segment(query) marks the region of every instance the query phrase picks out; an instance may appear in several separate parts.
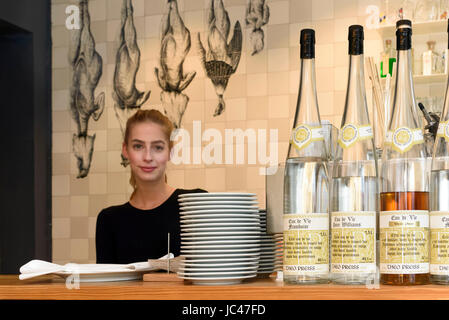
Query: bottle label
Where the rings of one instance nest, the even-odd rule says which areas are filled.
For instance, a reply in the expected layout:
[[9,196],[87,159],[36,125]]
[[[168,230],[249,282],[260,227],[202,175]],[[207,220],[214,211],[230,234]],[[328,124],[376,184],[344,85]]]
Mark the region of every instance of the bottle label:
[[307,214],[284,214],[284,242],[283,273],[286,275],[306,275],[323,274],[329,272],[329,218],[327,213],[311,213]]
[[290,143],[294,145],[297,150],[301,150],[305,148],[312,142],[320,141],[324,141],[324,132],[321,126],[312,127],[304,124],[298,126],[293,130],[291,138]]
[[355,143],[359,141],[368,139],[373,138],[373,131],[371,125],[363,125],[359,126],[354,124],[348,123],[340,130],[340,134],[338,140],[339,145],[344,149],[348,148],[355,144]]
[[430,237],[431,241],[430,246],[430,273],[436,275],[449,275],[449,212],[444,212],[436,211],[430,213],[430,231],[431,235]]
[[408,151],[415,145],[422,144],[424,141],[423,133],[422,129],[416,128],[418,129],[411,129],[407,127],[400,127],[393,131],[388,131],[386,135],[386,139],[385,143],[390,146],[396,151],[403,153]]
[[380,242],[380,272],[386,274],[420,274],[429,272],[429,212],[425,210],[414,210],[410,211],[402,210],[396,211],[384,211],[380,212],[380,234],[379,238]]
[[361,211],[359,212],[333,212],[331,216],[331,273],[372,273],[376,272],[376,211]]
[[440,122],[439,125],[437,135],[439,137],[445,138],[446,141],[449,142],[449,121],[444,121],[446,122]]

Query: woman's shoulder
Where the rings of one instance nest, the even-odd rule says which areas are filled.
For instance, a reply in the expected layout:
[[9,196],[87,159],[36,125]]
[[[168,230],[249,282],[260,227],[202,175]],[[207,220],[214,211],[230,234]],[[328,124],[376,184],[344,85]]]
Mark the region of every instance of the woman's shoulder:
[[98,215],[98,219],[109,219],[115,216],[122,214],[130,209],[129,204],[129,202],[119,205],[110,206],[103,209],[102,209]]

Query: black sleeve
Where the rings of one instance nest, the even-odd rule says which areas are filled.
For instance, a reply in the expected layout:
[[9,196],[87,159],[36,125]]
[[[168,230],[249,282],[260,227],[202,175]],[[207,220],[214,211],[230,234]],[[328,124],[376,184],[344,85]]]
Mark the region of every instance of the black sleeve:
[[97,218],[96,229],[96,263],[116,263],[115,253],[114,246],[114,240],[110,216],[103,210],[99,214]]

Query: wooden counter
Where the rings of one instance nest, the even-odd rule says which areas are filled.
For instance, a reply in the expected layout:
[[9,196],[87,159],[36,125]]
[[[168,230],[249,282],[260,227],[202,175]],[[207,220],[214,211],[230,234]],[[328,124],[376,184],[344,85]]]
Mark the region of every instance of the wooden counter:
[[226,286],[201,286],[180,282],[150,282],[136,281],[93,283],[81,283],[79,289],[67,289],[64,280],[55,276],[48,276],[22,281],[16,276],[0,276],[0,299],[41,300],[126,300],[130,299],[135,300],[280,300],[332,300],[361,299],[366,300],[393,299],[410,299],[414,300],[431,299],[449,299],[449,287],[432,285],[408,287],[382,286],[378,289],[368,289],[364,286],[348,286],[324,285],[308,286],[286,285],[281,281],[277,281],[273,278],[252,280],[238,285]]

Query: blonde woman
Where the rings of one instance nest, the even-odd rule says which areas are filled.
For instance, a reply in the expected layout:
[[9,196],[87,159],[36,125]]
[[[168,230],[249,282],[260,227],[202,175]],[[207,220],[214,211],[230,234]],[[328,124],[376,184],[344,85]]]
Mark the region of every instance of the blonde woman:
[[170,252],[176,256],[180,255],[180,228],[178,195],[185,193],[206,192],[205,190],[199,189],[188,190],[175,188],[167,184],[166,173],[166,167],[170,157],[170,153],[173,143],[170,139],[173,129],[173,125],[170,120],[157,110],[138,110],[127,122],[122,150],[123,156],[129,160],[131,172],[130,184],[134,187],[134,191],[129,201],[122,205],[114,206],[103,209],[98,215],[96,229],[96,245],[97,263],[113,263],[124,264],[158,258],[167,253],[167,234],[170,233]]

